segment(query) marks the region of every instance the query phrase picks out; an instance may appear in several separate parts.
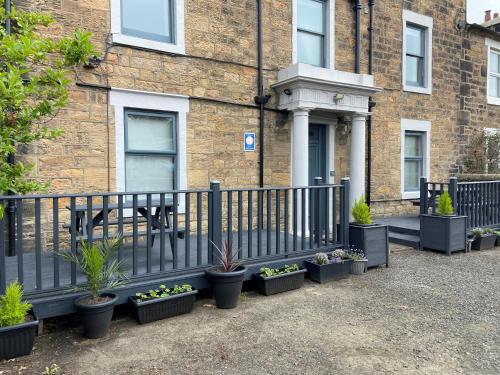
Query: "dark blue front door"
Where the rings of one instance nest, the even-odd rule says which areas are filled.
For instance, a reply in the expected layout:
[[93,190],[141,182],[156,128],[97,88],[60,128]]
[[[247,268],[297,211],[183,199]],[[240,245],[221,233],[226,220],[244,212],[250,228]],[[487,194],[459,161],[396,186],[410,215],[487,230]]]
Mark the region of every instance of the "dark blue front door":
[[326,127],[325,125],[311,124],[309,126],[309,184],[313,186],[315,177],[322,177],[324,183],[326,180]]

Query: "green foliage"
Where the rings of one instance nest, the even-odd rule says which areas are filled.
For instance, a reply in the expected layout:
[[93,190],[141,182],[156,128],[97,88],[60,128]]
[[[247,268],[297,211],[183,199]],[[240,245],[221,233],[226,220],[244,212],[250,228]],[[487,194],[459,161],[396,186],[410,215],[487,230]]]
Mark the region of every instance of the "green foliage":
[[447,215],[453,215],[454,213],[453,203],[451,198],[448,192],[446,191],[442,193],[440,197],[438,202],[438,206],[436,211],[438,215],[446,216]]
[[325,253],[316,253],[313,259],[313,263],[317,264],[318,265],[324,265],[329,264],[329,258],[327,254]]
[[[12,33],[8,36],[5,27],[6,12],[4,8],[0,6],[0,179],[0,196],[10,191],[16,194],[23,194],[46,190],[48,186],[30,179],[32,166],[19,160],[12,166],[7,161],[7,156],[16,154],[20,148],[40,140],[52,140],[62,135],[62,131],[46,125],[67,103],[68,99],[69,71],[77,66],[86,63],[91,56],[95,55],[95,49],[90,40],[92,34],[77,29],[71,37],[55,38],[50,37],[45,28],[54,22],[50,15],[33,12],[26,12],[13,7],[10,15],[12,26]],[[3,207],[0,214],[3,215]]]
[[52,364],[51,367],[45,367],[45,372],[44,370],[43,375],[59,375],[61,370],[57,364]]
[[485,231],[481,228],[474,228],[471,232],[470,237],[473,239],[475,239],[483,237],[485,235]]
[[285,264],[284,268],[278,269],[266,268],[268,267],[261,268],[259,273],[260,275],[261,276],[265,278],[275,276],[292,272],[299,271],[300,269],[298,265],[299,264],[294,264],[290,266]]
[[369,206],[365,203],[365,198],[362,196],[359,200],[355,202],[352,209],[352,213],[354,220],[356,224],[364,225],[368,225],[373,223],[371,215]]
[[150,290],[146,293],[136,293],[135,296],[136,300],[145,301],[153,299],[163,298],[174,295],[190,292],[194,289],[190,284],[185,284],[181,286],[175,284],[173,288],[168,288],[164,285],[160,285],[158,289]]
[[112,289],[124,284],[126,280],[122,267],[122,263],[113,258],[116,253],[122,244],[122,238],[114,238],[104,240],[98,244],[89,245],[88,243],[83,243],[78,255],[69,252],[60,254],[63,258],[79,266],[86,277],[87,283],[80,289],[88,291],[93,299],[97,299],[102,294],[104,290]]
[[23,288],[17,281],[7,286],[5,294],[0,297],[0,327],[12,326],[24,323],[27,315],[32,306],[31,304],[23,301]]

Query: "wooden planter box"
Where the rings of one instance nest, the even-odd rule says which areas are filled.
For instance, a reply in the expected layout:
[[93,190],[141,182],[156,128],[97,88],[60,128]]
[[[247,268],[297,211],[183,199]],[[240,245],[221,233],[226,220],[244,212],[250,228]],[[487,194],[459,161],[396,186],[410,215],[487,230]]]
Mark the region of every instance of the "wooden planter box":
[[467,216],[451,216],[429,215],[425,214],[421,216],[421,248],[425,248],[439,251],[447,253],[449,255],[454,252],[465,250],[467,245]]
[[361,250],[363,250],[368,261],[367,263],[367,267],[372,267],[382,265],[389,266],[389,252],[388,229],[387,225],[372,224],[374,225],[367,225],[349,224],[349,244]]
[[39,322],[34,314],[30,313],[33,319],[33,321],[28,322],[13,326],[5,327],[0,328],[0,360],[9,359],[31,354]]
[[255,285],[260,293],[267,296],[292,290],[298,289],[303,285],[306,269],[301,269],[301,270],[279,275],[268,277],[263,277],[259,274],[254,274]]
[[197,289],[192,291],[170,296],[162,298],[153,299],[145,301],[139,301],[134,297],[129,297],[130,302],[134,306],[136,313],[136,318],[139,323],[142,324],[175,316],[188,313],[192,311],[196,299]]
[[495,245],[497,238],[497,236],[493,234],[489,234],[491,235],[486,235],[482,237],[477,238],[472,242],[471,247],[472,250],[484,250],[491,249],[496,246]]
[[311,261],[306,260],[305,265],[309,274],[310,279],[314,281],[319,283],[323,283],[332,280],[336,280],[348,277],[350,273],[352,260],[345,260],[340,263],[331,263],[324,265],[319,265]]

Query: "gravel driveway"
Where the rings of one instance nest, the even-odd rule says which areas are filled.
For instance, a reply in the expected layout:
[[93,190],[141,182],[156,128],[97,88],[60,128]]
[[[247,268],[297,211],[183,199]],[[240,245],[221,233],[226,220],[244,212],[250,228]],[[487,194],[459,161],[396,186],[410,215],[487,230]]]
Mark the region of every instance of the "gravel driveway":
[[0,374],[41,374],[46,365],[57,363],[65,374],[124,374],[380,374],[500,374],[500,249],[452,256],[393,247],[392,267],[373,269],[367,274],[323,285],[307,282],[302,289],[271,297],[265,297],[252,293],[244,293],[239,308],[227,311],[214,309],[210,300],[199,300],[192,314],[142,326],[125,317],[114,322],[110,337],[95,342],[80,338],[78,326],[71,322],[64,327],[38,338],[35,352],[31,356],[0,364]]

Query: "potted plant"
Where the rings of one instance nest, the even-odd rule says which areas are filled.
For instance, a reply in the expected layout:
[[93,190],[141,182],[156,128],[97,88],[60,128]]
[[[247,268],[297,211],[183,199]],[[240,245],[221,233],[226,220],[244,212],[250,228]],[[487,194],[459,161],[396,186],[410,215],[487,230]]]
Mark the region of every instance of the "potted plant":
[[389,266],[389,255],[388,226],[373,223],[369,206],[365,202],[364,196],[362,197],[354,203],[352,210],[352,214],[354,222],[349,225],[349,243],[350,245],[363,251],[367,260],[367,267],[371,267],[383,265]]
[[361,275],[367,271],[367,260],[363,251],[358,249],[353,248],[348,251],[348,255],[351,260],[352,260],[350,269],[350,273],[356,275]]
[[236,258],[239,252],[233,253],[232,245],[232,241],[228,239],[225,243],[222,250],[214,244],[213,245],[217,252],[216,256],[221,264],[210,268],[205,271],[211,285],[213,295],[218,308],[227,309],[231,309],[237,306],[242,287],[246,269]]
[[23,301],[23,288],[17,281],[7,286],[4,296],[0,296],[0,360],[13,358],[30,354],[33,347],[38,325],[38,321],[33,311],[30,303]]
[[329,254],[323,253],[319,253],[314,256],[312,260],[306,260],[305,265],[309,274],[310,279],[319,283],[323,283],[330,280],[337,280],[349,276],[352,261],[344,250],[338,249]]
[[467,231],[467,216],[458,216],[454,214],[453,202],[448,192],[444,192],[439,196],[438,206],[436,210],[436,214],[425,214],[421,215],[421,249],[425,248],[445,252],[449,255],[453,252],[465,250],[467,245],[466,235]]
[[492,249],[495,245],[497,237],[493,230],[488,228],[484,229],[480,228],[476,228],[471,231],[470,238],[473,240],[471,245],[471,249],[476,250],[483,250]]
[[101,338],[107,335],[111,321],[115,304],[117,300],[117,295],[105,291],[115,288],[123,284],[126,279],[122,270],[121,263],[115,259],[113,257],[122,244],[122,238],[117,238],[113,239],[106,239],[98,244],[94,244],[82,243],[80,254],[66,253],[61,254],[64,258],[80,267],[87,281],[82,287],[75,289],[88,292],[89,293],[75,300],[74,304],[82,320],[84,331],[84,336],[91,339]]
[[258,291],[267,296],[300,288],[303,285],[306,269],[300,269],[297,263],[290,266],[286,265],[282,268],[261,268],[259,273],[253,275]]
[[196,297],[197,291],[189,284],[185,284],[181,286],[175,284],[173,288],[168,288],[164,285],[160,285],[158,289],[150,290],[145,293],[137,293],[129,299],[134,308],[137,321],[142,324],[175,316],[188,313],[192,311]]

